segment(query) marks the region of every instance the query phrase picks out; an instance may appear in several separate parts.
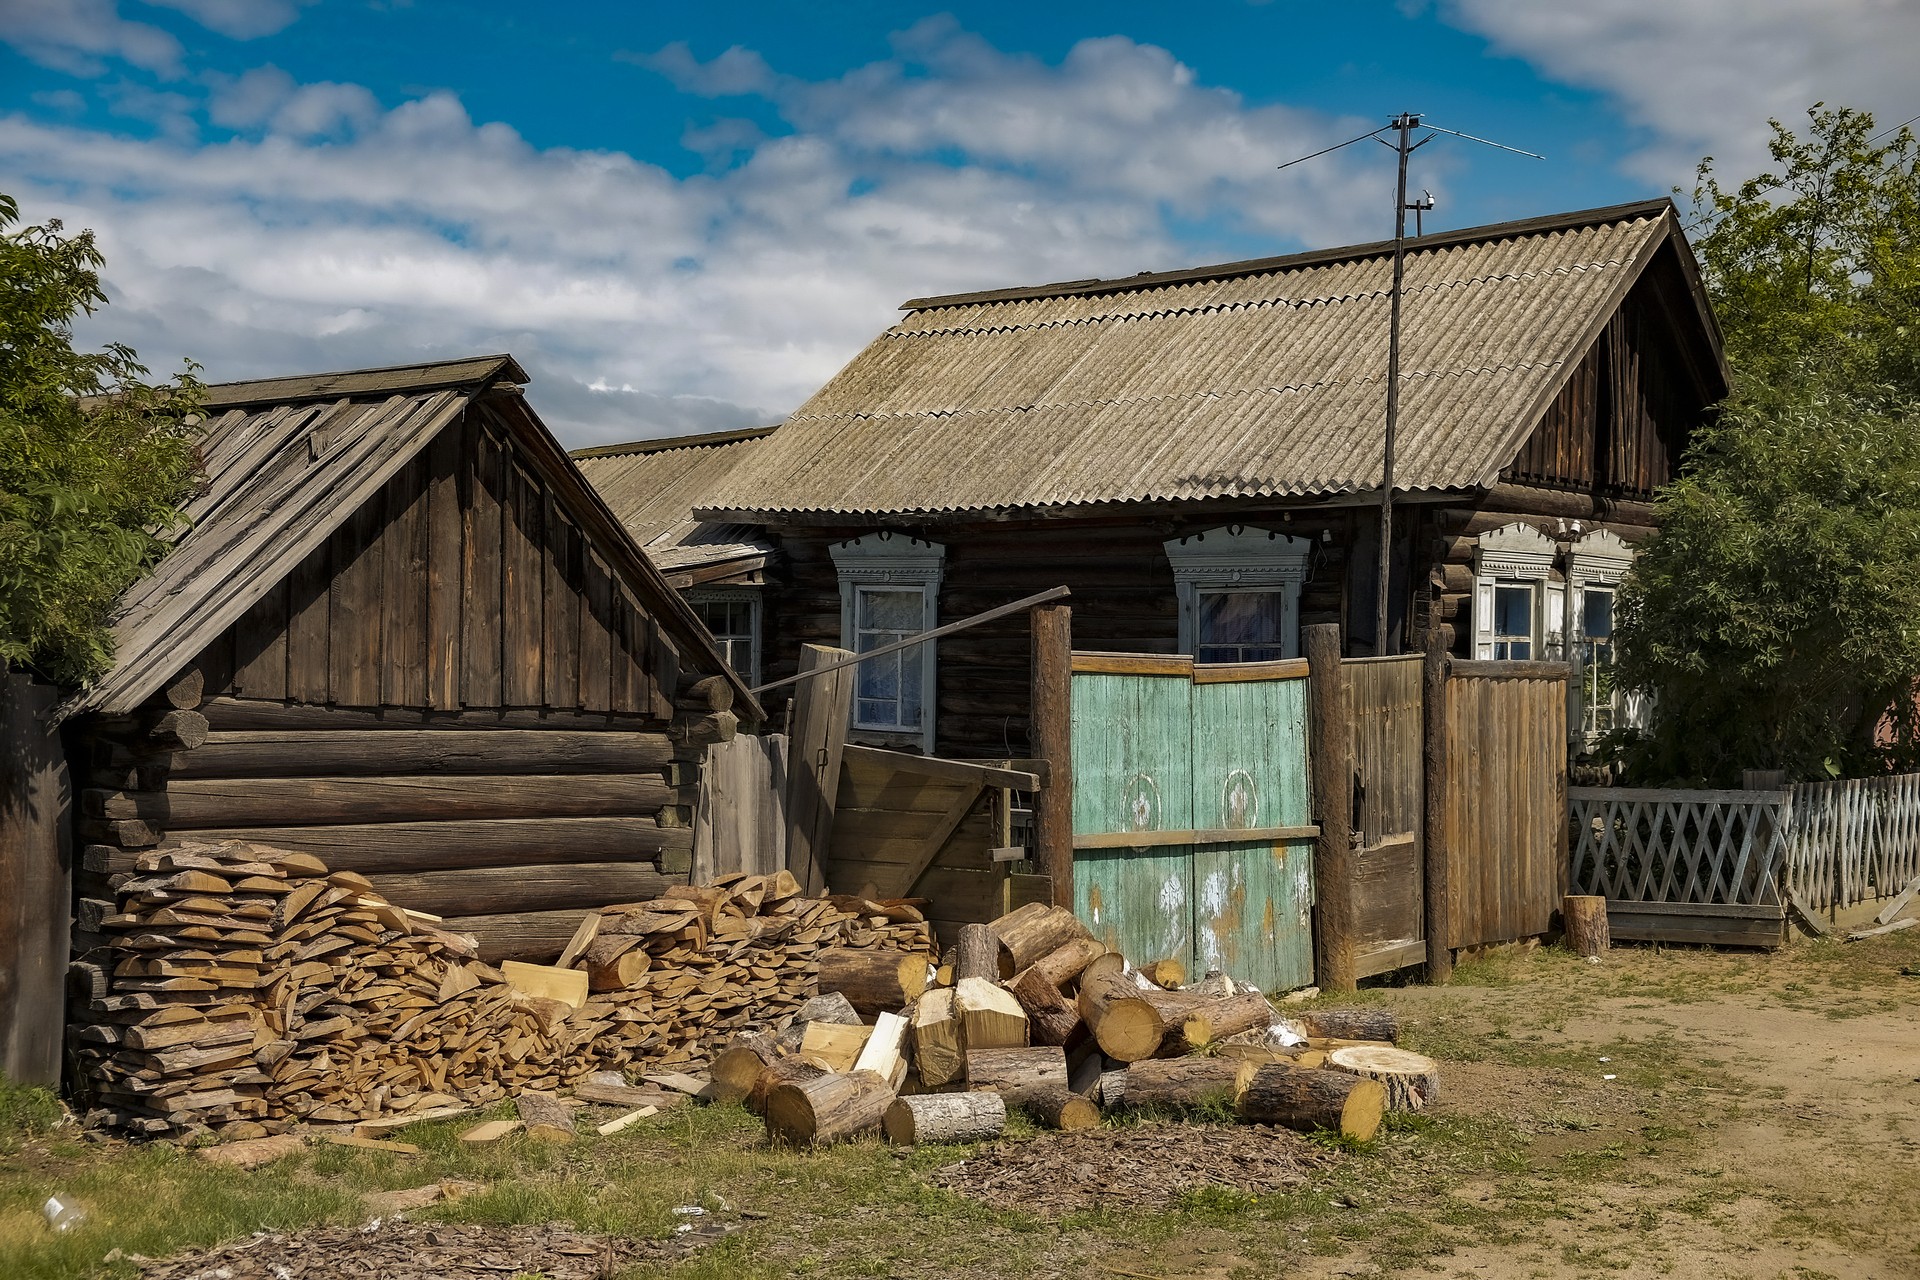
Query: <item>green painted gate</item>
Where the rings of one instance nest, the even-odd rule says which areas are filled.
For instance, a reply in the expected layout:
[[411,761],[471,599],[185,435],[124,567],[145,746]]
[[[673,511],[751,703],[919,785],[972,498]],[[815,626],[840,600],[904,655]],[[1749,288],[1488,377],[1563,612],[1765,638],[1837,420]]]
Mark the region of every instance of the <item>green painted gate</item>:
[[1137,963],[1179,958],[1194,975],[1218,968],[1272,993],[1306,985],[1313,981],[1311,850],[1315,830],[1309,823],[1305,664],[1297,661],[1196,667],[1188,658],[1076,653],[1072,688],[1076,910],[1103,940]]

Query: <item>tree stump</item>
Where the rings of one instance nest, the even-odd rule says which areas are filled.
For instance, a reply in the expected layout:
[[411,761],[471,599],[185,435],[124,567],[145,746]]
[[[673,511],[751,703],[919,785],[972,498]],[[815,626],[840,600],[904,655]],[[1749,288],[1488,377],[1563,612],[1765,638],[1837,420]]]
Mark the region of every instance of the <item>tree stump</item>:
[[1256,1123],[1272,1123],[1303,1132],[1330,1130],[1362,1142],[1373,1138],[1386,1109],[1386,1092],[1377,1081],[1343,1072],[1320,1069],[1304,1069],[1275,1064],[1258,1068],[1240,1100],[1238,1111],[1243,1120]]
[[1011,1103],[1020,1103],[1035,1090],[1042,1088],[1067,1089],[1068,1074],[1064,1052],[1057,1045],[1026,1048],[993,1048],[970,1051],[966,1055],[966,1079],[970,1089],[991,1089]]
[[1130,1109],[1192,1111],[1221,1106],[1235,1107],[1259,1067],[1253,1062],[1223,1057],[1192,1057],[1136,1062],[1127,1068],[1124,1089],[1125,1102]]
[[955,982],[969,978],[978,978],[997,982],[999,978],[998,942],[990,926],[979,923],[965,924],[958,930],[953,971]]
[[1041,1087],[1030,1091],[1019,1103],[1037,1122],[1050,1129],[1070,1131],[1098,1126],[1101,1112],[1090,1100],[1070,1090],[1051,1087]]
[[1439,1088],[1439,1067],[1432,1059],[1398,1048],[1366,1046],[1349,1046],[1333,1050],[1327,1056],[1327,1067],[1379,1081],[1385,1091],[1387,1108],[1391,1111],[1414,1112],[1421,1111],[1437,1097]]
[[550,1092],[525,1090],[516,1099],[516,1106],[528,1137],[538,1141],[562,1143],[571,1142],[575,1135],[572,1109]]
[[825,1075],[804,1082],[779,1084],[767,1093],[765,1121],[770,1138],[794,1145],[822,1145],[855,1137],[879,1128],[895,1097],[890,1085],[869,1073]]
[[1155,1056],[1166,1034],[1166,1024],[1159,1011],[1142,996],[1142,992],[1131,979],[1114,970],[1102,968],[1103,957],[1083,972],[1077,1003],[1080,1013],[1104,1054],[1127,1063]]
[[1034,1044],[1068,1046],[1084,1035],[1084,1025],[1078,1008],[1041,972],[1037,963],[1019,972],[1005,986],[1021,1005],[1028,1015],[1031,1039]]
[[1316,1009],[1303,1011],[1296,1016],[1309,1037],[1398,1043],[1398,1028],[1397,1015],[1390,1010],[1375,1008],[1350,1008],[1346,1009]]
[[1007,1113],[1005,1102],[997,1093],[983,1092],[928,1094],[897,1098],[888,1108],[883,1121],[884,1132],[891,1142],[902,1145],[913,1145],[932,1142],[972,1142],[998,1137],[1004,1130]]
[[1576,954],[1585,957],[1603,956],[1610,948],[1610,929],[1605,897],[1593,895],[1568,895],[1563,900],[1563,917],[1565,937],[1568,948]]
[[747,1109],[757,1115],[765,1115],[768,1093],[780,1085],[798,1083],[818,1078],[826,1073],[822,1068],[797,1057],[780,1057],[769,1061],[743,1101]]

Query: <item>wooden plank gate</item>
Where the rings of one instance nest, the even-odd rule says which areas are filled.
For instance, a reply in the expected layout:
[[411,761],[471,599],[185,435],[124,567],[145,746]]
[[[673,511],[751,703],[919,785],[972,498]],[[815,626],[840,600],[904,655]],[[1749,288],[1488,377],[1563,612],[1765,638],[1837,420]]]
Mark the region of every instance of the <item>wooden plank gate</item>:
[[1424,782],[1422,766],[1423,696],[1423,657],[1417,655],[1347,659],[1341,665],[1348,692],[1353,778],[1352,829],[1357,845],[1352,860],[1354,977],[1363,978],[1424,962],[1426,955],[1422,845]]
[[1567,666],[1561,663],[1451,660],[1446,681],[1445,723],[1447,774],[1443,807],[1448,893],[1448,946],[1457,949],[1544,934],[1567,889]]
[[1208,666],[1180,656],[1077,653],[1073,655],[1074,909],[1105,942],[1138,963],[1172,957],[1196,974],[1217,968],[1273,993],[1312,983],[1312,842],[1318,830],[1309,823],[1305,662],[1294,661]]

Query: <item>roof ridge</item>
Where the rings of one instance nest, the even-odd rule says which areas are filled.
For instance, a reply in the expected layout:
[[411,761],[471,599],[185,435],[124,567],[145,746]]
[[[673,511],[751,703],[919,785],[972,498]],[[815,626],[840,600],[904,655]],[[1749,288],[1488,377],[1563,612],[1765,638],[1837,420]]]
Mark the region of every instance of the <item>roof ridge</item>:
[[[1385,240],[1277,256],[1157,272],[1142,272],[1130,277],[1070,281],[914,298],[901,304],[901,311],[918,311],[963,305],[1107,293],[1122,293],[1180,283],[1236,277],[1377,256],[1393,251],[1393,241]],[[1559,214],[1484,225],[1407,239],[1406,246],[1414,250],[1429,250],[1493,240],[1539,235],[1603,224],[1664,216],[1673,210],[1672,198],[1664,197]]]
[[577,461],[590,458],[643,455],[683,448],[713,447],[762,437],[774,431],[779,424],[681,436],[652,438],[587,447],[570,451],[568,456]]
[[502,382],[522,386],[530,378],[509,353],[497,353],[446,360],[305,374],[293,374],[209,384],[204,389],[202,405],[209,409],[229,409],[257,405],[287,405],[306,401],[414,394],[429,391]]

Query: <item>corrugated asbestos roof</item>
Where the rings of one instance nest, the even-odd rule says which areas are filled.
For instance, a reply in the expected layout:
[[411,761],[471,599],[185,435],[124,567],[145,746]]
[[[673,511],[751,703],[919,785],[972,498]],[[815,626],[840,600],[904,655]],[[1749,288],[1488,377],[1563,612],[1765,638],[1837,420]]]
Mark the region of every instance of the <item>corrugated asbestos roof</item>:
[[610,445],[576,451],[571,456],[632,537],[666,573],[767,555],[772,547],[752,525],[697,520],[691,512],[774,428],[765,428]]
[[[748,455],[698,505],[705,516],[947,512],[1125,502],[1341,493],[1376,488],[1381,478],[1392,246],[1371,245],[1159,275],[921,300]],[[1665,238],[1680,235],[1669,201],[1663,200],[1429,237],[1410,245],[1405,267],[1400,430],[1394,482],[1411,490],[1489,486]]]
[[[166,536],[173,544],[151,573],[131,586],[116,604],[112,626],[116,662],[106,675],[67,704],[63,711],[130,712],[158,690],[311,552],[485,390],[526,381],[512,357],[499,355],[445,363],[215,385],[204,396],[211,418],[201,442],[205,470],[201,487],[184,505],[185,521]],[[637,547],[606,546],[614,572],[623,575],[700,669],[729,674],[744,720],[764,717],[757,704],[721,657],[698,619]],[[624,539],[621,527],[528,407],[512,417],[533,461],[568,501],[569,508],[600,541]]]

